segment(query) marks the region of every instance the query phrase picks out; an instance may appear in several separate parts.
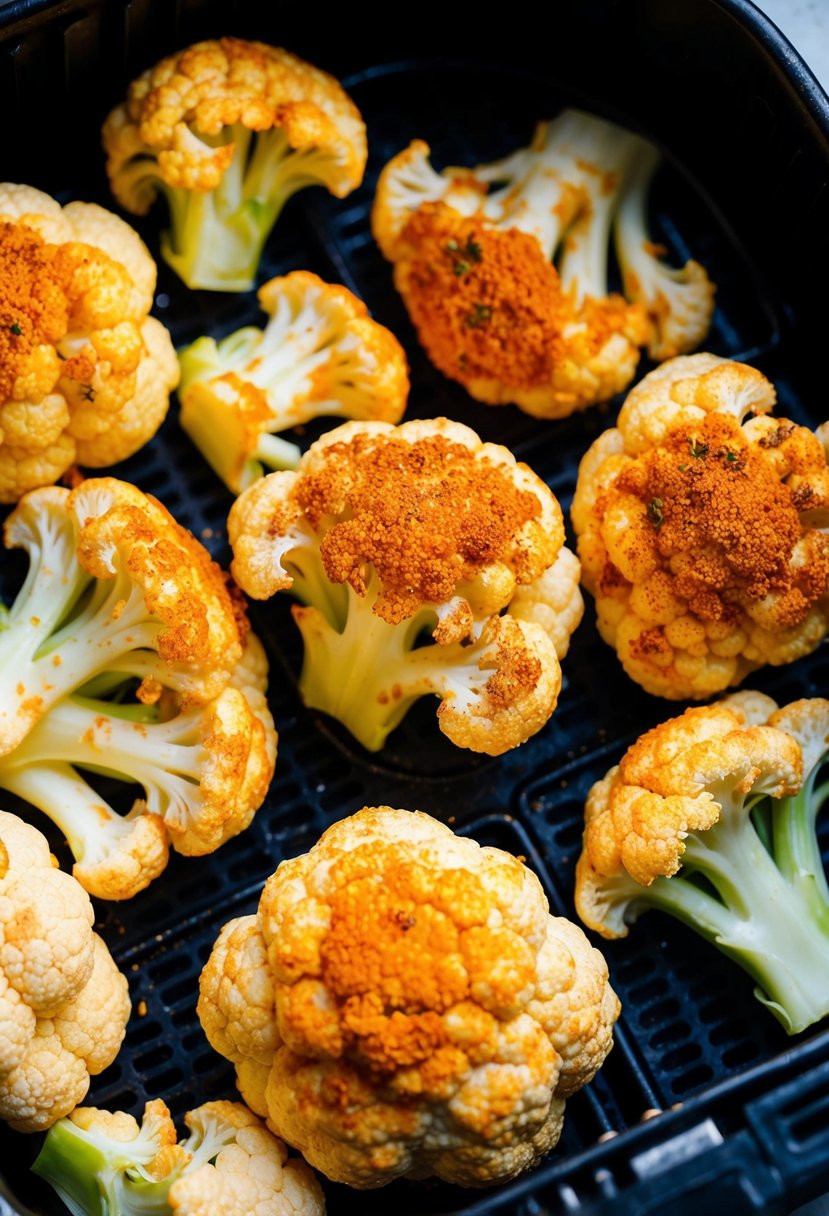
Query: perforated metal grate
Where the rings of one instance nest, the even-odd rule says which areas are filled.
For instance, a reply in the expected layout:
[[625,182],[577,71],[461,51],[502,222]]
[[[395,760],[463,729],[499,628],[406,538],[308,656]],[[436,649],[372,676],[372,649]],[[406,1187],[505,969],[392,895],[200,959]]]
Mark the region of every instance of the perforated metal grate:
[[[565,684],[554,720],[535,740],[497,761],[457,751],[438,733],[432,704],[417,705],[380,756],[368,756],[336,724],[303,709],[294,686],[301,652],[285,603],[253,607],[252,620],[271,657],[270,701],[281,739],[274,787],[251,828],[211,858],[173,859],[164,877],[126,906],[100,907],[100,929],[129,978],[135,1010],[119,1060],[92,1085],[88,1101],[139,1113],[147,1097],[163,1096],[177,1116],[205,1099],[234,1095],[232,1068],[209,1049],[195,1017],[198,974],[223,922],[254,910],[263,881],[281,859],[308,848],[328,824],[368,803],[429,810],[479,839],[524,855],[540,875],[555,913],[574,916],[571,895],[586,792],[635,735],[672,712],[627,681],[595,631],[591,604],[565,664]],[[319,193],[299,196],[289,205],[269,246],[261,278],[302,266],[350,285],[405,342],[415,382],[409,416],[449,415],[474,427],[484,438],[507,444],[547,480],[566,508],[571,498],[578,458],[613,415],[613,406],[553,425],[543,425],[512,409],[489,410],[473,403],[426,363],[391,284],[390,271],[368,235],[368,212],[378,167],[415,135],[430,141],[436,164],[471,163],[503,154],[529,135],[534,121],[562,104],[547,82],[530,75],[454,63],[445,67],[400,65],[345,82],[369,122],[371,161],[365,186],[343,205]],[[539,1173],[552,1206],[578,1208],[577,1185],[596,1191],[602,1146],[636,1132],[645,1111],[668,1110],[780,1057],[793,1043],[752,998],[750,981],[692,934],[652,913],[637,925],[626,942],[602,946],[624,1006],[615,1049],[593,1085],[570,1101],[563,1141]],[[816,412],[793,366],[779,376],[787,332],[773,301],[729,232],[675,163],[660,174],[656,191],[656,234],[680,261],[692,253],[706,264],[720,287],[710,348],[722,354],[746,355],[778,378],[782,409],[803,420]],[[179,429],[174,411],[152,445],[115,471],[158,497],[225,563],[228,557],[224,524],[231,499]],[[156,307],[179,345],[206,331],[219,335],[260,318],[253,299],[189,292],[162,266]],[[438,1184],[404,1185],[359,1197],[365,1214],[501,1210],[540,1214],[530,1180],[487,1199]],[[0,1163],[13,1192],[45,1213],[58,1210],[53,1199],[25,1173],[37,1144],[0,1130]],[[819,693],[829,685],[829,652],[825,649],[785,671],[764,673],[752,683],[782,699]],[[3,557],[0,590],[7,599],[21,583],[23,564]],[[328,1187],[330,1216],[354,1211],[354,1194]],[[142,226],[151,248],[158,248],[153,219]]]

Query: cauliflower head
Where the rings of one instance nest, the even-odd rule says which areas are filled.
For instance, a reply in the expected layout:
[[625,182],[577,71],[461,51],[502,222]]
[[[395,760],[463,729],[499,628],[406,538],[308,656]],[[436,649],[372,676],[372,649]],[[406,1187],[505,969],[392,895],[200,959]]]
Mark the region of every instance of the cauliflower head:
[[[502,446],[483,443],[471,429],[443,419],[393,425],[380,422],[349,422],[323,436],[303,455],[296,472],[274,473],[250,487],[231,508],[227,530],[234,552],[233,575],[245,592],[260,600],[286,589],[301,602],[292,611],[304,639],[304,659],[299,688],[307,705],[336,717],[368,750],[379,750],[415,700],[430,693],[440,697],[438,716],[441,729],[456,745],[496,756],[524,741],[546,724],[556,705],[561,679],[559,663],[582,611],[577,562],[563,548],[563,521],[558,503],[544,483]],[[512,615],[511,602],[523,588],[520,610]]]
[[94,914],[89,898],[74,878],[60,871],[43,835],[16,816],[0,810],[0,1114],[16,1131],[41,1131],[70,1112],[86,1095],[91,1077],[113,1062],[122,1041],[130,1010],[126,979],[118,971],[103,941],[93,932]]
[[132,213],[145,214],[160,192],[169,202],[171,227],[162,239],[162,255],[189,287],[231,291],[246,291],[252,286],[263,246],[286,201],[302,187],[319,183],[340,199],[361,184],[367,155],[365,126],[356,107],[333,77],[286,51],[257,42],[228,37],[196,44],[162,60],[131,83],[126,100],[109,114],[102,132],[110,185],[121,206]]
[[53,1126],[32,1169],[54,1187],[71,1211],[90,1216],[260,1216],[324,1216],[324,1198],[316,1178],[301,1159],[289,1158],[286,1147],[242,1104],[224,1101],[208,1102],[184,1115],[189,1135],[180,1141],[166,1104],[158,1099],[146,1103],[141,1125],[127,1113],[82,1106]]
[[202,974],[198,1013],[212,1046],[235,1062],[241,1094],[272,1128],[328,1177],[361,1188],[377,1187],[397,1177],[438,1177],[465,1185],[484,1186],[507,1180],[535,1163],[560,1137],[565,1099],[592,1078],[609,1051],[619,1004],[608,982],[605,961],[573,923],[551,916],[539,880],[512,855],[457,836],[428,815],[381,807],[365,809],[329,829],[309,853],[281,864],[264,888],[256,916],[242,917],[226,925]]
[[[546,419],[566,416],[622,391],[633,378],[642,345],[658,360],[694,349],[708,333],[715,291],[704,269],[694,260],[678,271],[667,267],[647,231],[647,194],[659,157],[652,145],[628,131],[581,111],[566,110],[551,122],[539,124],[530,145],[497,162],[468,169],[448,168],[438,175],[430,165],[428,145],[417,139],[385,166],[379,178],[372,214],[372,231],[384,255],[394,264],[394,279],[428,356],[443,373],[463,384],[473,397],[488,404],[514,403],[526,412]],[[608,268],[611,234],[623,276],[623,295],[609,289]]]
[[296,271],[265,283],[257,295],[270,319],[263,331],[250,325],[219,341],[204,336],[180,353],[181,379],[181,424],[229,489],[238,494],[264,473],[264,468],[292,468],[297,466],[301,450],[274,434],[324,415],[398,423],[406,406],[409,384],[405,354],[393,333],[370,318],[364,304],[345,287],[328,284],[310,272]]
[[646,376],[627,397],[615,427],[602,433],[582,459],[572,512],[585,586],[595,597],[600,634],[616,649],[626,673],[650,693],[674,699],[702,699],[737,684],[760,666],[786,664],[816,649],[829,629],[829,471],[825,449],[813,432],[786,419],[767,416],[776,401],[773,387],[756,369],[707,353],[672,360]]
[[829,1015],[829,893],[816,832],[816,817],[829,798],[829,701],[821,698],[803,699],[781,708],[763,693],[736,693],[710,706],[693,708],[645,733],[591,790],[586,805],[584,843],[576,874],[576,907],[584,923],[610,939],[627,936],[629,924],[651,907],[682,920],[742,966],[758,984],[755,994],[792,1034]]
[[[277,738],[265,697],[268,665],[259,641],[249,633],[243,607],[229,592],[223,573],[199,543],[156,501],[128,484],[108,478],[83,482],[75,491],[49,487],[27,494],[6,522],[6,543],[27,550],[30,572],[15,602],[0,620],[0,665],[3,694],[0,716],[0,785],[47,813],[65,833],[75,858],[75,876],[92,894],[111,899],[128,898],[145,887],[166,865],[170,844],[183,854],[206,854],[246,827],[264,799],[274,769]],[[105,771],[144,790],[130,812],[122,817],[76,770]]]
[[0,183],[0,307],[6,320],[0,328],[0,502],[15,503],[27,490],[56,482],[75,461],[95,469],[127,458],[153,436],[166,415],[170,393],[178,382],[178,365],[170,337],[160,322],[150,316],[156,275],[155,264],[140,238],[124,221],[95,204],[71,203],[62,208],[53,198],[31,187]]

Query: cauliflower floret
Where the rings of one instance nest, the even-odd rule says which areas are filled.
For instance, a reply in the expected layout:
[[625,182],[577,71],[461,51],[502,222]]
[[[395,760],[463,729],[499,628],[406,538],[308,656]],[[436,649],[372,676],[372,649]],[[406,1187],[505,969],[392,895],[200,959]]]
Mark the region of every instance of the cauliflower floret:
[[[264,799],[274,769],[277,738],[265,697],[268,662],[208,553],[157,502],[126,483],[102,479],[84,482],[73,492],[51,487],[28,494],[7,521],[7,542],[27,549],[31,562],[28,579],[0,628],[0,667],[3,673],[3,705],[0,711],[0,785],[45,811],[65,833],[76,860],[74,875],[88,891],[103,898],[126,899],[147,886],[166,866],[170,845],[188,855],[209,853],[246,827]],[[116,813],[73,767],[105,770],[143,788],[144,795],[125,816]]]
[[13,815],[0,810],[0,1116],[18,1131],[40,1131],[70,1112],[87,1092],[91,1075],[101,1073],[116,1057],[130,1012],[127,984],[100,938],[92,930],[94,919],[90,898],[73,878],[59,871],[42,834]]
[[693,708],[645,733],[591,791],[585,809],[584,849],[577,865],[575,901],[581,920],[608,938],[624,937],[640,913],[652,907],[678,917],[746,969],[759,985],[754,994],[792,1034],[829,1015],[829,894],[815,829],[816,816],[829,795],[829,785],[819,779],[829,752],[829,701],[817,698],[795,702],[782,709],[760,693],[740,693],[709,707]]
[[325,1204],[318,1182],[303,1161],[297,1159],[241,1104],[222,1101],[206,1103],[184,1116],[190,1135],[179,1143],[166,1103],[158,1099],[146,1104],[142,1124],[124,1113],[81,1107],[52,1128],[32,1169],[52,1184],[73,1211],[81,1210],[88,1216],[263,1216],[324,1216]]
[[124,221],[94,204],[71,203],[63,209],[47,195],[26,186],[0,185],[0,301],[8,320],[0,330],[0,502],[13,502],[30,489],[56,481],[75,460],[94,468],[125,459],[153,437],[167,411],[170,393],[178,381],[178,365],[169,335],[160,322],[146,316],[153,302],[156,272],[154,263],[141,239]]
[[[384,255],[394,263],[394,279],[429,357],[445,375],[461,382],[475,399],[495,405],[511,402],[530,414],[547,418],[563,417],[622,391],[633,377],[643,344],[655,359],[693,349],[707,334],[713,309],[713,286],[698,262],[672,271],[660,259],[646,227],[646,193],[659,157],[653,147],[636,135],[580,111],[566,110],[552,122],[539,124],[531,145],[496,163],[469,169],[448,168],[440,175],[429,166],[429,146],[417,140],[393,159],[380,174],[372,216],[372,231]],[[608,291],[609,240],[613,231],[624,274],[624,296]]]
[[[563,652],[581,611],[572,563],[549,575],[562,552],[563,524],[559,505],[545,484],[501,446],[483,443],[473,431],[443,418],[394,426],[379,422],[349,422],[320,438],[303,456],[296,473],[276,473],[254,484],[233,504],[228,523],[235,579],[247,593],[260,600],[286,589],[302,602],[292,610],[306,646],[300,688],[306,704],[336,717],[368,750],[378,750],[416,698],[433,693],[441,699],[438,715],[441,728],[457,745],[496,755],[522,743],[545,724],[555,707],[560,686],[559,645]],[[529,593],[520,614],[510,615],[510,603],[520,587]]]
[[406,361],[402,348],[390,331],[369,318],[365,305],[344,287],[327,284],[311,272],[299,271],[271,280],[258,291],[260,303],[270,318],[264,331],[250,325],[219,341],[203,336],[181,353],[181,424],[231,491],[238,494],[264,473],[263,467],[294,468],[300,457],[300,449],[274,434],[323,415],[398,422],[405,408],[409,385]]
[[198,1015],[212,1044],[235,1063],[242,1095],[260,1106],[274,1132],[298,1147],[327,1177],[359,1187],[375,1187],[401,1176],[441,1178],[473,1187],[504,1181],[530,1166],[559,1140],[565,1098],[592,1078],[608,1052],[619,1005],[607,981],[606,963],[573,924],[551,916],[539,880],[516,859],[501,851],[460,837],[427,815],[383,808],[367,808],[330,828],[308,854],[282,863],[265,885],[256,916],[239,918],[225,928],[202,975]]
[[162,255],[188,286],[230,291],[247,291],[253,283],[263,246],[286,201],[301,187],[324,184],[335,197],[343,198],[361,183],[367,155],[365,127],[354,104],[334,78],[286,51],[257,42],[224,38],[196,44],[162,60],[131,83],[126,101],[113,110],[104,124],[103,139],[111,188],[121,205],[135,214],[146,214],[160,191],[169,202],[171,229],[162,238]]
[[825,531],[829,505],[829,471],[822,443],[806,427],[764,416],[774,403],[774,389],[756,369],[706,353],[672,360],[648,375],[629,395],[619,415],[618,426],[600,436],[582,460],[572,511],[585,587],[595,596],[600,633],[616,650],[627,673],[651,693],[675,699],[704,698],[739,683],[762,664],[784,665],[814,650],[829,630],[829,538]]

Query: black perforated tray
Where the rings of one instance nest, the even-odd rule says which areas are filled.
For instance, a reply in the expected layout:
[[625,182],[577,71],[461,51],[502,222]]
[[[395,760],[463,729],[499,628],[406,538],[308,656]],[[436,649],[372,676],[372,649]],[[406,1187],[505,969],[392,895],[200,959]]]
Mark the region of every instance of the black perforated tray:
[[[753,361],[777,383],[781,413],[812,424],[825,415],[823,318],[813,314],[811,284],[827,282],[829,104],[801,64],[750,5],[723,0],[594,2],[560,18],[559,50],[517,43],[517,31],[455,30],[420,8],[417,31],[380,38],[346,26],[316,32],[295,6],[275,5],[264,16],[253,3],[75,0],[13,3],[0,11],[0,92],[10,121],[2,176],[111,206],[102,174],[96,127],[136,71],[196,37],[231,32],[284,44],[339,74],[367,119],[371,162],[364,187],[342,203],[314,190],[292,199],[269,244],[259,280],[302,266],[353,288],[405,344],[412,366],[410,417],[448,415],[509,446],[547,480],[567,509],[579,457],[619,404],[554,424],[475,404],[424,360],[368,229],[368,210],[378,167],[416,135],[430,140],[437,164],[493,159],[527,138],[536,119],[574,101],[643,130],[667,150],[654,192],[655,234],[680,262],[693,253],[720,284],[709,349]],[[640,731],[680,709],[649,697],[627,680],[596,633],[591,602],[564,666],[565,682],[558,710],[544,732],[498,761],[454,749],[437,730],[433,703],[418,703],[378,757],[366,754],[332,721],[303,709],[294,686],[301,653],[285,602],[251,610],[271,660],[270,700],[281,739],[275,782],[252,827],[209,859],[174,859],[160,880],[127,905],[98,906],[101,931],[130,982],[135,1011],[118,1061],[93,1083],[87,1101],[139,1113],[147,1097],[163,1096],[176,1116],[204,1100],[234,1094],[232,1067],[210,1050],[195,1016],[198,974],[224,921],[254,909],[263,881],[280,860],[309,847],[327,825],[369,803],[424,809],[483,841],[523,855],[541,877],[554,912],[573,916],[572,889],[586,791]],[[531,1175],[488,1194],[422,1182],[361,1194],[327,1184],[329,1213],[410,1213],[632,1213],[781,1212],[829,1186],[829,1031],[818,1027],[792,1040],[751,996],[751,981],[691,933],[654,913],[643,919],[625,942],[603,946],[623,1007],[614,1050],[594,1083],[570,1101],[561,1144]],[[156,440],[115,472],[158,496],[224,563],[228,557],[224,525],[231,499],[179,429],[174,408]],[[222,333],[259,318],[254,298],[189,292],[161,265],[156,309],[179,345],[204,332]],[[8,1211],[58,1212],[54,1196],[27,1172],[41,1139],[0,1131],[0,1213]],[[827,693],[829,646],[814,656],[751,682],[779,699]],[[0,559],[0,592],[9,599],[21,582],[25,562],[5,552]],[[161,219],[152,217],[138,227],[155,251]]]

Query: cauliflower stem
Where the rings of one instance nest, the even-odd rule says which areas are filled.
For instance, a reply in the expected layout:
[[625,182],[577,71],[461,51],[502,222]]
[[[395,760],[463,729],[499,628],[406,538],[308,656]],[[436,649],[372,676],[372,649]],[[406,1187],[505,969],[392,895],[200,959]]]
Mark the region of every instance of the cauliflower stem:
[[195,1216],[199,1213],[240,1213],[267,1212],[275,1216],[324,1216],[324,1201],[317,1182],[302,1161],[288,1159],[285,1147],[241,1104],[223,1101],[207,1103],[184,1115],[189,1135],[179,1142],[169,1111],[162,1100],[147,1102],[141,1126],[128,1114],[81,1107],[52,1127],[32,1170],[51,1184],[74,1216]]
[[498,666],[497,647],[487,629],[478,637],[440,644],[427,640],[438,625],[442,612],[439,605],[425,605],[409,619],[392,626],[373,611],[381,587],[374,571],[368,576],[365,595],[358,595],[348,584],[334,585],[327,580],[317,551],[299,548],[286,556],[285,565],[294,577],[292,593],[304,603],[292,610],[304,641],[304,659],[299,685],[305,705],[336,717],[368,751],[381,751],[389,734],[402,721],[414,701],[431,693],[456,712],[473,714],[489,677]]
[[[438,621],[434,608],[424,608],[400,625],[391,625],[373,613],[377,589],[369,587],[365,596],[358,596],[349,586],[334,588],[329,584],[330,591],[343,591],[342,596],[327,596],[327,605],[333,609],[333,599],[341,601],[336,619],[328,619],[315,606],[294,607],[293,613],[304,640],[304,658],[299,687],[306,705],[337,718],[368,751],[380,751],[391,731],[400,723],[415,700],[431,692],[443,696],[449,685],[472,692],[467,683],[481,677],[477,661],[480,657],[480,647],[441,646],[436,658],[433,644],[412,649],[419,637],[433,630]],[[295,576],[294,591],[305,603],[321,603],[319,598],[301,587],[326,582],[321,569],[304,578]],[[287,564],[292,567],[294,553]]]
[[682,873],[669,878],[661,876],[645,889],[626,874],[609,879],[604,889],[609,905],[620,901],[627,906],[629,919],[649,907],[667,912],[691,927],[745,969],[757,983],[754,996],[771,1011],[789,1033],[797,1033],[829,1014],[829,901],[813,828],[816,813],[829,797],[829,780],[816,787],[813,779],[797,794],[775,802],[770,851],[753,824],[769,812],[768,799],[761,799],[752,809],[727,808],[719,822],[700,836],[691,833],[686,842]]
[[255,133],[240,123],[224,129],[216,142],[202,133],[200,139],[214,146],[234,145],[234,155],[219,184],[210,192],[171,186],[160,174],[156,159],[142,154],[121,171],[130,189],[143,190],[149,182],[165,195],[170,211],[170,229],[162,235],[162,255],[184,282],[207,290],[244,291],[252,287],[263,247],[286,202],[298,189],[323,182],[327,157],[317,149],[294,150],[280,127]]
[[[678,918],[737,963],[756,981],[755,997],[793,1034],[829,1015],[829,892],[816,831],[816,817],[829,799],[829,701],[800,701],[771,715],[768,724],[744,724],[729,732],[728,714],[755,701],[774,703],[756,693],[745,693],[703,710],[691,711],[645,736],[591,793],[588,803],[585,848],[577,868],[576,904],[583,919],[607,937],[625,937],[628,924],[652,907]],[[671,756],[671,776],[664,773],[664,758]]]
[[328,284],[310,272],[296,271],[265,283],[257,295],[269,319],[264,329],[248,326],[219,341],[203,336],[179,354],[182,378],[180,386],[181,424],[229,489],[238,494],[264,473],[263,466],[280,469],[297,468],[301,450],[274,435],[323,415],[398,422],[406,405],[408,377],[404,352],[391,333],[369,317],[365,305],[344,287]]
[[[133,582],[128,572],[120,569],[111,580],[94,580],[75,559],[77,540],[71,518],[67,512],[26,510],[9,529],[8,540],[25,546],[31,560],[26,580],[13,605],[0,616],[0,669],[5,689],[39,688],[37,711],[41,712],[98,674],[108,672],[129,673],[131,663],[147,657],[129,653],[140,646],[152,650],[163,623],[148,610],[142,588]],[[8,729],[12,739],[18,736],[14,720],[20,718],[18,698],[12,697],[0,707],[0,736]]]
[[[246,326],[218,342],[209,337],[202,337],[178,354],[181,372],[181,392],[191,385],[214,376],[244,368],[261,343],[262,331],[252,326]],[[199,401],[198,408],[188,413],[186,429],[206,460],[227,484],[233,476],[237,461],[237,448],[244,442],[234,434],[233,415],[215,395],[205,394]],[[295,469],[301,456],[300,446],[261,430],[253,448],[247,455],[240,485],[244,488],[264,472],[263,466],[272,469]]]

